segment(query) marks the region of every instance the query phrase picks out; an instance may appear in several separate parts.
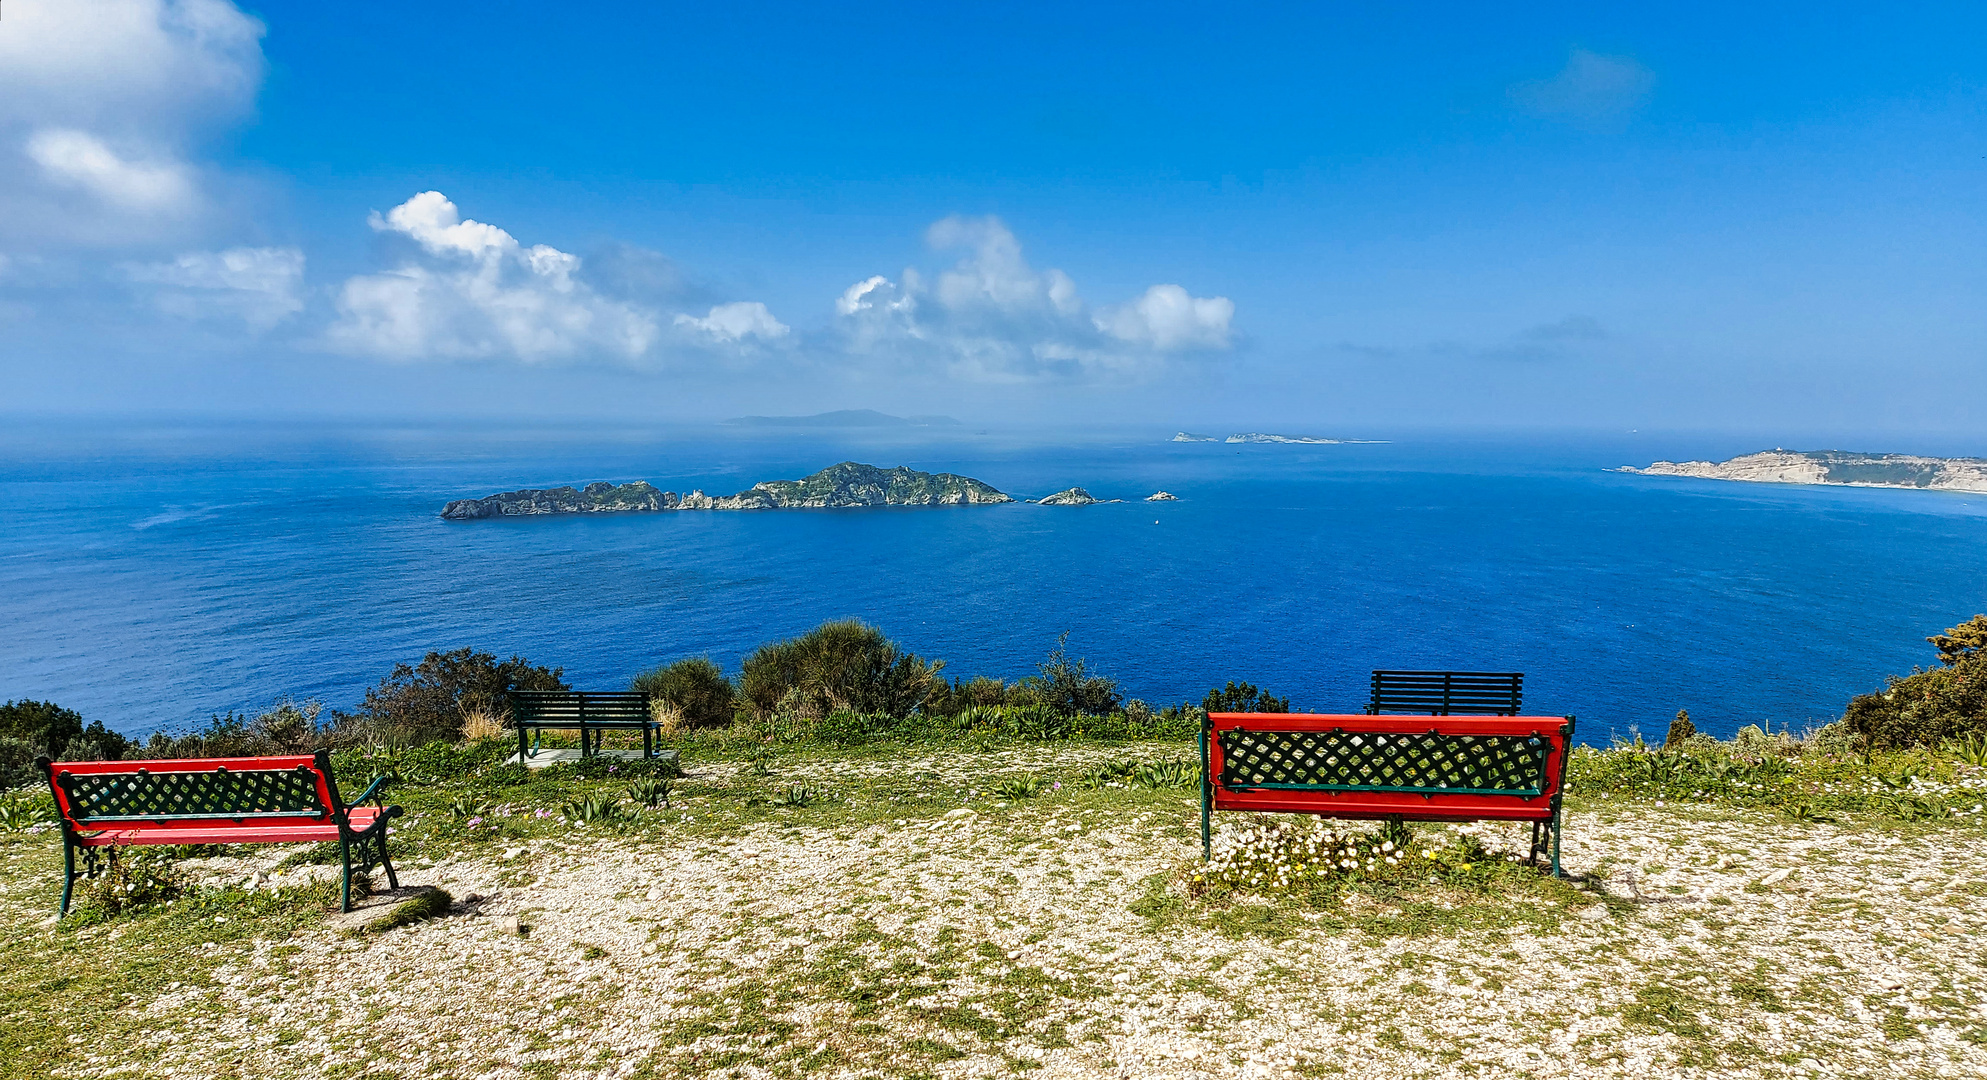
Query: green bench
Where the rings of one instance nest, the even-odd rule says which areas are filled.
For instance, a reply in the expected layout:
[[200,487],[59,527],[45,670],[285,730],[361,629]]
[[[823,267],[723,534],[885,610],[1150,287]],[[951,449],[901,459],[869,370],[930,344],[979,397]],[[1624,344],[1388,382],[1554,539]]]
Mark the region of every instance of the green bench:
[[648,696],[639,692],[511,691],[512,713],[518,734],[519,763],[528,763],[538,752],[541,732],[548,729],[579,731],[582,758],[599,754],[601,736],[608,731],[639,730],[643,737],[643,758],[655,758],[661,726],[652,716]]

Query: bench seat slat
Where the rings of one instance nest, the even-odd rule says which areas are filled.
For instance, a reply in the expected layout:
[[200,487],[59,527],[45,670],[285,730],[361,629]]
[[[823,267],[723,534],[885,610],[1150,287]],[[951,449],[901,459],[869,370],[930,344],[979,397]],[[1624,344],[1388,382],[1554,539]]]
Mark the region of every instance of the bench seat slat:
[[[196,822],[169,822],[148,827],[130,827],[107,829],[93,835],[85,834],[77,838],[78,845],[88,847],[200,844],[335,842],[340,839],[338,827],[332,822],[285,825],[248,824],[240,826],[222,827]],[[350,826],[359,833],[371,828],[383,811],[373,806],[349,810]]]

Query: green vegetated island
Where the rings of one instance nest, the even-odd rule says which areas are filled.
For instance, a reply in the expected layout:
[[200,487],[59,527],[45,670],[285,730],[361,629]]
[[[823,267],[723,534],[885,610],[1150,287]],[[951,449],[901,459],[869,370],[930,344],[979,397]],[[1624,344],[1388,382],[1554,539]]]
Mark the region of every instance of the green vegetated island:
[[1676,462],[1658,461],[1645,468],[1622,466],[1617,471],[1642,475],[1680,476],[1747,482],[1907,488],[1987,493],[1987,458],[1941,458],[1896,454],[1876,454],[1828,450],[1805,452],[1774,450],[1735,457],[1723,462],[1698,461]]
[[440,516],[453,520],[560,514],[638,512],[682,510],[745,510],[895,506],[962,506],[1012,503],[1015,498],[981,481],[948,473],[927,473],[903,467],[888,469],[845,461],[798,480],[765,481],[732,496],[711,496],[697,489],[685,495],[659,489],[644,480],[618,485],[598,481],[581,488],[528,489],[449,502]]

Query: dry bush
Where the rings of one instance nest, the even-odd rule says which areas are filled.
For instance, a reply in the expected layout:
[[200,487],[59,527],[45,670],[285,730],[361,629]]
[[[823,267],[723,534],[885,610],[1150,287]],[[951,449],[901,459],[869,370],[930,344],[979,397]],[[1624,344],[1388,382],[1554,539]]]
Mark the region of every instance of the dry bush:
[[667,736],[676,734],[684,727],[685,715],[683,710],[675,704],[661,698],[651,698],[649,704],[652,719],[660,725],[661,734]]
[[503,717],[489,710],[480,709],[463,709],[462,737],[465,742],[476,742],[504,737],[505,731]]

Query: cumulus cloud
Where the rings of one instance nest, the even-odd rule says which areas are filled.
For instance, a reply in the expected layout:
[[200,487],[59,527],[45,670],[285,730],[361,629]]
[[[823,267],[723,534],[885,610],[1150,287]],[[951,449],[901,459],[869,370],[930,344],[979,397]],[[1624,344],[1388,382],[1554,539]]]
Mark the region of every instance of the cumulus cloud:
[[1549,79],[1528,81],[1512,87],[1512,98],[1531,113],[1547,117],[1589,121],[1605,119],[1629,113],[1644,103],[1654,87],[1655,75],[1632,57],[1610,56],[1575,47],[1561,71]]
[[674,324],[703,334],[720,343],[740,342],[750,339],[771,342],[787,337],[792,330],[777,319],[762,302],[734,302],[713,306],[705,317],[698,318],[685,313],[675,316]]
[[169,314],[192,319],[220,318],[237,319],[256,329],[266,329],[303,310],[302,288],[305,260],[303,252],[297,248],[243,247],[214,252],[186,253],[169,262],[126,265],[125,274],[133,282],[151,287],[151,300]]
[[1196,348],[1219,349],[1228,347],[1234,304],[1225,297],[1194,298],[1179,285],[1154,285],[1141,297],[1132,303],[1100,312],[1096,320],[1099,327],[1122,341],[1144,344],[1162,352]]
[[905,270],[897,282],[878,274],[849,286],[836,301],[838,328],[854,352],[895,354],[912,361],[939,365],[955,375],[1003,381],[1052,376],[1137,375],[1155,368],[1170,354],[1223,350],[1230,346],[1233,303],[1224,297],[1195,298],[1179,285],[1156,285],[1128,304],[1091,311],[1070,276],[1057,269],[1038,271],[1027,263],[1018,240],[1000,219],[951,216],[931,225],[925,239],[933,250],[965,250],[962,259],[930,280],[914,268]]
[[502,228],[461,217],[456,206],[440,193],[429,190],[368,221],[376,231],[410,238],[426,258],[410,258],[388,272],[353,277],[344,283],[337,299],[338,317],[328,333],[333,344],[347,351],[400,359],[499,357],[541,362],[601,355],[630,360],[642,357],[658,339],[655,314],[599,294],[580,278],[581,258],[546,245],[524,246]]
[[8,0],[0,43],[0,231],[54,241],[121,242],[144,238],[144,225],[167,228],[201,210],[197,153],[203,140],[242,119],[251,109],[266,67],[259,44],[265,27],[226,0]]

